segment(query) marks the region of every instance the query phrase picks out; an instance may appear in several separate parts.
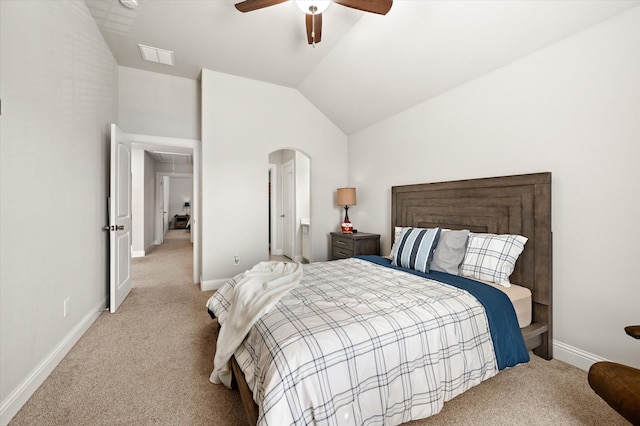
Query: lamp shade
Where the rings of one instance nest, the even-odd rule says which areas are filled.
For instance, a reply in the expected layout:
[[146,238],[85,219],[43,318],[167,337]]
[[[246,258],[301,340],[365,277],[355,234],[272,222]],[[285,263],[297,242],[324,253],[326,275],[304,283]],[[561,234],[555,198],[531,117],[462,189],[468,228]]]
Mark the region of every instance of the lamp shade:
[[356,205],[356,188],[337,188],[337,204],[341,206],[349,206]]

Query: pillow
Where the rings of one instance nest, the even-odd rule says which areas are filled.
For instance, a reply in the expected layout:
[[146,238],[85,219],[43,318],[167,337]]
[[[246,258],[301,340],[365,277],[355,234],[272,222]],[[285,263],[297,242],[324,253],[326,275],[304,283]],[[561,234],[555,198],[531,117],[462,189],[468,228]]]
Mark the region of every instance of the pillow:
[[392,253],[393,258],[392,263],[394,265],[417,270],[423,272],[428,273],[434,250],[436,246],[441,232],[440,228],[433,228],[429,229],[421,228],[406,228],[401,231],[399,240]]
[[464,258],[469,234],[469,230],[446,230],[442,229],[433,257],[430,267],[430,269],[455,275],[459,274],[460,266]]
[[523,250],[525,244],[528,240],[526,237],[518,235],[510,235],[482,234],[470,233],[469,236],[465,256],[460,269],[462,275],[477,279],[489,281],[506,287],[510,287],[509,277],[514,269],[517,259]]

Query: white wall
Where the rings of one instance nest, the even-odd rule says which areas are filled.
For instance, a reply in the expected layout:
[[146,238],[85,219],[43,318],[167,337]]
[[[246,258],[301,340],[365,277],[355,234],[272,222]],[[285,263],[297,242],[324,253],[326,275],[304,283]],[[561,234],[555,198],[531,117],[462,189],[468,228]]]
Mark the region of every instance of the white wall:
[[145,152],[144,161],[144,246],[145,252],[148,252],[155,242],[156,212],[156,172],[157,164],[149,154],[150,153]]
[[155,186],[156,168],[156,163],[144,149],[140,148],[132,148],[132,155],[132,256],[137,257],[145,256],[150,250],[155,241],[155,218],[156,209],[155,204],[156,190]]
[[[200,81],[119,66],[118,68],[119,84],[118,123],[124,132],[142,135],[150,135],[168,138],[193,139],[200,140],[201,120],[200,95]],[[144,196],[144,246],[147,251],[155,241],[155,172],[186,173],[193,174],[193,164],[154,163],[147,153],[145,157],[144,179],[145,183]],[[133,247],[138,247],[135,239]]]
[[[0,424],[6,424],[93,321],[106,304],[108,233],[101,229],[108,221],[107,213],[109,146],[109,124],[117,119],[117,69],[115,61],[86,6],[82,0],[64,1],[0,1],[0,94],[2,101],[0,166]],[[70,299],[68,316],[63,317],[63,300]]]
[[131,252],[133,257],[140,257],[145,255],[145,239],[144,241],[145,226],[145,153],[143,149],[133,148],[131,154],[131,171],[132,193],[132,202],[131,206],[132,214],[132,229]]
[[349,211],[362,231],[382,233],[383,252],[390,250],[390,188],[394,185],[549,171],[553,172],[552,197],[554,243],[554,355],[579,364],[593,355],[640,367],[638,342],[624,334],[623,326],[640,323],[640,289],[634,264],[640,256],[638,220],[640,213],[640,7],[636,8],[571,37],[355,134],[349,140],[349,183],[358,188],[358,205]]
[[118,70],[119,74],[119,91],[118,122],[121,129],[126,132],[140,134],[200,140],[201,117],[200,104],[200,81],[119,66]]
[[[230,277],[260,261],[268,259],[268,198],[267,193],[269,153],[284,148],[299,149],[311,158],[311,192],[312,196],[311,217],[313,233],[313,260],[326,260],[328,255],[328,233],[339,227],[340,209],[334,202],[335,189],[347,184],[346,136],[295,90],[203,69],[202,76],[202,275],[203,282],[214,281]],[[239,255],[241,259],[240,267],[233,266],[233,255]]]
[[191,202],[192,196],[192,178],[170,177],[169,181],[170,183],[170,191],[168,211],[170,220],[171,219],[172,221],[175,215],[182,215],[186,214],[184,207],[184,202]]

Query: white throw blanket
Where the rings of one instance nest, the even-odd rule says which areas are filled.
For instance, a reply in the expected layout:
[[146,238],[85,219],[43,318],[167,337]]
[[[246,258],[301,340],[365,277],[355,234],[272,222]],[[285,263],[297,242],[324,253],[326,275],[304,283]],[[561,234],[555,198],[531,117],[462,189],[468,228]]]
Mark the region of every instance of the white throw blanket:
[[221,314],[218,318],[221,328],[218,338],[213,371],[210,377],[211,383],[222,384],[231,387],[231,371],[229,365],[229,360],[257,320],[266,313],[288,292],[299,284],[303,274],[303,269],[300,263],[271,262],[260,262],[251,269],[234,277],[236,283],[228,312]]

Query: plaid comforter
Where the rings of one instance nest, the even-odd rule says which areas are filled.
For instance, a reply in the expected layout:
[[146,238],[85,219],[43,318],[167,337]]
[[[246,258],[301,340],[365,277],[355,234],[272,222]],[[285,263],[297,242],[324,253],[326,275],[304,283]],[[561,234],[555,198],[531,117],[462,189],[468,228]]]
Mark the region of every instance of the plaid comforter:
[[[429,416],[440,411],[444,403],[497,373],[497,366],[484,308],[472,295],[457,288],[359,259],[350,259],[304,265],[303,281],[257,322],[235,354],[259,408],[259,425],[317,424],[336,425],[373,424],[394,425]],[[208,301],[208,308],[217,316],[228,307],[235,282],[231,279]]]

